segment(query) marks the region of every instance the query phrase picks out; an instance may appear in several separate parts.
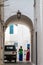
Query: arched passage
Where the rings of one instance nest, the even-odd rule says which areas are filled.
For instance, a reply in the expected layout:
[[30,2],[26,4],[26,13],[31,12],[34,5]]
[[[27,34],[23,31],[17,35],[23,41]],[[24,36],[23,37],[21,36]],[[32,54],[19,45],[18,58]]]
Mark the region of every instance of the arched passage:
[[17,18],[17,15],[12,15],[14,16],[9,17],[5,23],[4,24],[4,33],[6,29],[10,23],[18,24],[22,24],[29,27],[31,32],[31,59],[33,62],[33,24],[31,20],[31,19],[24,15],[23,16],[22,14],[20,19]]

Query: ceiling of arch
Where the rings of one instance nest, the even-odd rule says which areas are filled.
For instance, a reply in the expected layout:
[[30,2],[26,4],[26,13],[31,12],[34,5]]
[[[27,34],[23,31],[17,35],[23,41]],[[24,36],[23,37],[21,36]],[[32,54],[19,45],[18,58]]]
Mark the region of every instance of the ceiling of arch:
[[29,29],[33,29],[33,24],[31,20],[31,19],[26,16],[22,15],[20,19],[17,19],[17,16],[15,15],[11,17],[9,17],[9,18],[5,23],[6,28],[10,23],[19,24],[23,24],[29,27],[31,28]]

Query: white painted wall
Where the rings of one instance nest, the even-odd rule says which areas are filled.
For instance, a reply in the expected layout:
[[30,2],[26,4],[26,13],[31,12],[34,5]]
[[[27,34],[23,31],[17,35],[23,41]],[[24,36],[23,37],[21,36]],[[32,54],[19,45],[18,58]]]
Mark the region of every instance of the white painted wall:
[[34,5],[34,0],[9,0],[5,2],[4,1],[4,5],[8,5],[9,6],[5,6],[4,9],[4,21],[5,21],[11,16],[16,14],[19,9],[22,14],[28,16],[34,23],[34,10],[33,3]]
[[[43,29],[42,25],[43,27],[42,21],[43,23],[42,19],[43,15],[42,17],[42,3],[43,5],[42,0],[36,0],[36,6],[35,11],[36,9],[35,15],[36,13],[35,17],[36,15],[35,19],[37,27],[36,25],[35,28],[37,32],[37,65],[43,65]],[[36,19],[37,19],[37,20],[36,21]]]
[[16,42],[17,41],[19,43],[24,43],[28,42],[31,43],[31,36],[30,29],[27,27],[23,25],[18,24],[18,26],[17,26],[13,24],[14,26],[14,34],[10,34],[10,30],[9,25],[7,28],[5,34],[5,41],[11,41]]

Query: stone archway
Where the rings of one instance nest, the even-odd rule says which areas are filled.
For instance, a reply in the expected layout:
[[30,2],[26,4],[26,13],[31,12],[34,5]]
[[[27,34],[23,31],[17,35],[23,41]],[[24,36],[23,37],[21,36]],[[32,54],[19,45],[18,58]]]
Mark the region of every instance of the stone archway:
[[[16,23],[23,24],[29,26],[32,31],[33,29],[33,24],[31,20],[31,19],[24,15],[23,16],[22,14],[20,19],[17,18],[17,15],[12,15],[14,16],[9,17],[4,24],[5,28],[6,28],[9,23],[13,23],[13,21],[16,25]],[[22,21],[22,22],[21,23],[21,21]]]
[[12,15],[14,16],[9,17],[5,23],[4,24],[4,32],[10,23],[19,24],[17,23],[25,25],[29,27],[31,31],[31,60],[33,63],[33,24],[31,20],[31,19],[24,15],[23,16],[22,14],[20,19],[17,18],[17,15]]

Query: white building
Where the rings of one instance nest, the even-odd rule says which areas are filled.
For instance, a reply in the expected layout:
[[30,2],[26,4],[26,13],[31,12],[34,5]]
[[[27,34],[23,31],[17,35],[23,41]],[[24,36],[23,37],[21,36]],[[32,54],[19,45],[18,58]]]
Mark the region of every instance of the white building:
[[[23,25],[25,20],[26,25],[28,26],[28,22],[26,23],[26,21],[28,21],[28,20],[26,20],[26,18],[24,16],[27,16],[28,17],[27,19],[29,18],[29,20],[32,20],[30,22],[32,21],[33,24],[33,30],[34,30],[34,33],[33,33],[33,38],[32,38],[34,43],[33,43],[33,49],[32,50],[34,51],[32,53],[34,54],[32,55],[32,61],[35,65],[43,65],[43,18],[42,18],[43,17],[43,1],[42,0],[30,0],[30,1],[28,0],[27,2],[26,0],[22,0],[21,2],[20,0],[17,1],[17,0],[12,1],[12,0],[8,0],[8,1],[4,2],[4,5],[5,7],[4,8],[2,7],[0,8],[1,9],[1,13],[0,14],[3,16],[0,18],[5,21],[4,22],[7,22],[6,25],[8,25],[8,23],[11,21],[13,22],[14,20],[17,21],[18,24],[18,21],[19,21],[19,23],[21,23],[21,21],[23,21]],[[16,15],[19,9],[21,13],[21,15],[24,15],[23,18],[21,19],[20,21],[18,19],[17,20],[15,20],[16,19],[16,16],[15,16],[15,18],[13,18],[14,16],[13,15]],[[1,29],[0,31],[0,41],[1,43],[4,43],[3,38],[4,37],[3,34],[1,34],[4,31],[2,30],[1,23],[0,26],[1,28],[0,29]],[[0,55],[0,58],[2,59],[3,57]],[[30,25],[30,28],[32,29]],[[4,51],[2,50],[1,52]],[[12,21],[11,19],[13,19]],[[3,44],[1,46],[3,46]],[[5,9],[3,10],[3,9]],[[10,18],[12,18],[10,19]],[[24,19],[22,20],[22,19]],[[33,31],[31,30],[31,31]],[[36,33],[36,32],[38,32]],[[1,60],[0,61],[1,62]],[[2,1],[2,0],[1,0]],[[3,11],[4,11],[4,12]],[[9,21],[9,22],[8,21]],[[16,22],[15,22],[16,23]],[[1,49],[1,48],[0,48]],[[1,57],[2,57],[2,58]]]

